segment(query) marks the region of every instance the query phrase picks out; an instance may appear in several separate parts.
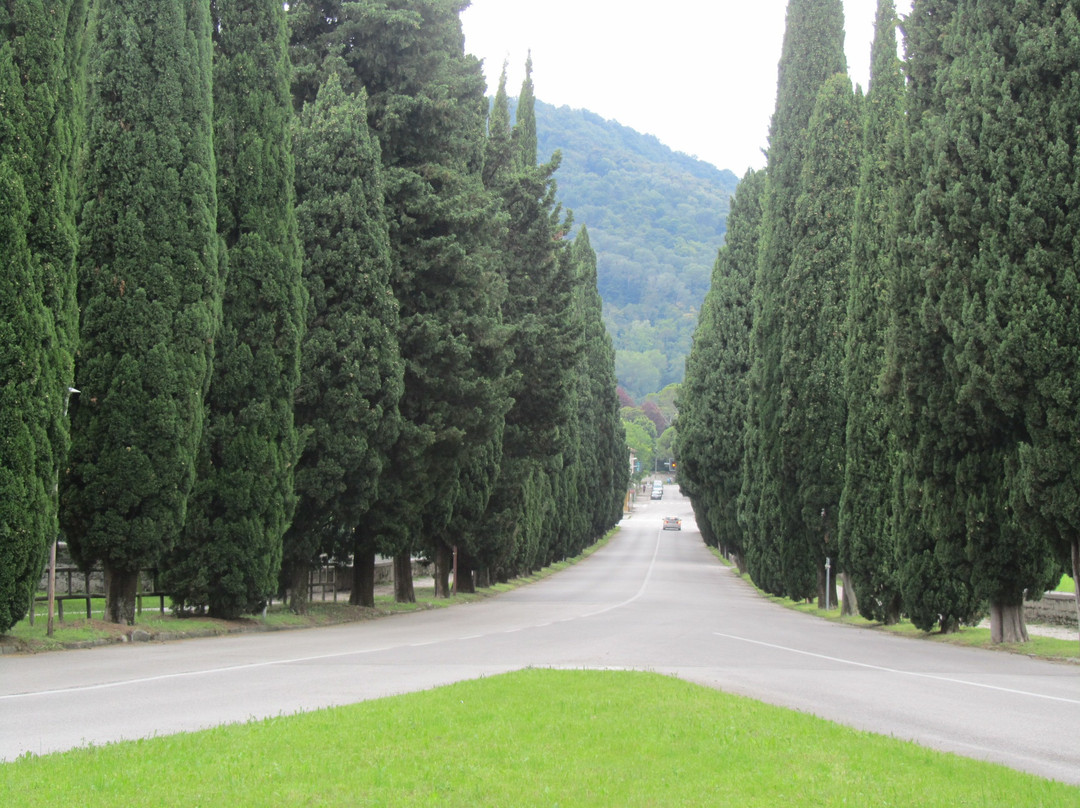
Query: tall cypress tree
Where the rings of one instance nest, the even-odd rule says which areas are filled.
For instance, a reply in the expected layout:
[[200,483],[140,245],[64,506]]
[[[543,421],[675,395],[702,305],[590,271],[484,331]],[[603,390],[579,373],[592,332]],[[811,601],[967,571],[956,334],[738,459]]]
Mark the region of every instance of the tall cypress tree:
[[926,246],[923,267],[927,298],[934,306],[944,334],[945,381],[960,428],[945,434],[945,449],[955,460],[954,496],[936,500],[930,518],[943,520],[942,511],[950,511],[957,528],[937,539],[970,562],[972,591],[989,605],[994,641],[1026,641],[1023,613],[1024,592],[1042,592],[1058,573],[1043,526],[1019,516],[1010,500],[1016,488],[1011,478],[1021,446],[1030,445],[1029,423],[1038,424],[1050,395],[1034,399],[1030,394],[1048,379],[1029,366],[1029,348],[1036,339],[1053,346],[1057,338],[1044,339],[1044,308],[1053,309],[1045,290],[1057,290],[1059,267],[1069,266],[1074,242],[1072,208],[1074,166],[1069,156],[1077,138],[1061,122],[1075,111],[1062,112],[1061,82],[1073,75],[1076,13],[1059,5],[959,2],[950,43],[956,56],[943,68],[937,87],[946,100],[923,164],[924,181],[946,193],[925,201],[918,232]]
[[589,239],[587,230],[583,225],[578,232],[571,248],[571,254],[578,276],[577,288],[581,303],[584,340],[584,362],[581,373],[585,388],[580,397],[580,417],[582,424],[581,451],[582,475],[588,494],[584,497],[590,518],[590,539],[601,536],[621,519],[629,474],[628,454],[618,398],[615,371],[615,352],[602,318],[602,303],[597,284],[597,258]]
[[777,106],[770,125],[766,189],[758,271],[755,282],[754,325],[751,337],[750,399],[746,441],[747,455],[740,509],[741,518],[748,528],[746,553],[748,569],[755,581],[768,591],[779,593],[786,591],[781,543],[799,530],[785,496],[795,487],[789,470],[784,468],[780,439],[784,415],[783,400],[787,383],[781,374],[783,339],[780,309],[784,280],[790,270],[794,240],[792,232],[806,147],[807,129],[820,88],[832,76],[846,71],[842,3],[838,0],[790,0],[785,34],[778,74]]
[[[398,340],[405,363],[405,391],[401,403],[402,431],[384,480],[393,489],[393,497],[381,497],[371,514],[375,522],[404,524],[408,534],[398,547],[403,555],[425,542],[432,552],[445,551],[445,531],[450,522],[472,446],[489,442],[500,427],[508,404],[500,357],[505,338],[499,315],[504,286],[491,258],[497,217],[481,177],[487,103],[481,65],[474,57],[466,56],[459,15],[465,4],[459,0],[400,0],[345,3],[326,1],[289,6],[296,19],[294,39],[303,35],[307,46],[298,54],[297,99],[308,99],[320,76],[343,70],[345,89],[364,87],[368,90],[368,119],[382,149],[395,293],[401,307]],[[384,519],[377,511],[395,508],[394,520]]]
[[207,405],[208,419],[200,453],[199,478],[189,504],[184,533],[171,558],[164,585],[183,606],[209,607],[210,615],[228,619],[260,609],[277,588],[283,536],[295,508],[294,475],[299,449],[292,404],[299,381],[299,352],[304,308],[300,254],[294,210],[290,77],[284,6],[274,0],[218,0],[214,5],[214,99],[218,200],[218,226],[228,265],[224,287],[222,321]]
[[889,310],[888,294],[895,275],[896,248],[895,196],[902,164],[904,83],[897,51],[897,21],[894,0],[879,0],[872,53],[870,83],[865,105],[861,169],[852,236],[852,253],[845,332],[846,341],[843,374],[847,411],[845,475],[837,529],[841,569],[850,575],[860,613],[867,618],[891,624],[900,619],[901,600],[892,506],[896,447],[889,416],[890,400],[881,393]]
[[[1010,324],[994,351],[1001,387],[1001,406],[1008,412],[1021,411],[1025,435],[1020,435],[1016,462],[1007,467],[1009,496],[1020,517],[1052,542],[1062,562],[1071,569],[1077,592],[1076,605],[1080,615],[1080,463],[1075,437],[1080,433],[1080,402],[1075,380],[1080,377],[1080,284],[1073,251],[1078,229],[1076,188],[1069,178],[1077,176],[1078,144],[1075,124],[1080,104],[1080,51],[1078,13],[1075,4],[1025,7],[1023,36],[1016,36],[1016,60],[1008,73],[1019,93],[1005,106],[1010,117],[1017,116],[1010,160],[1015,168],[1009,205],[1016,215],[1003,230],[1015,272],[995,275],[990,294]],[[998,17],[1007,25],[1020,20]]]
[[72,401],[72,452],[61,492],[61,520],[74,556],[84,565],[102,560],[107,578],[108,620],[132,623],[139,569],[156,566],[180,534],[194,477],[220,306],[217,212],[212,130],[211,25],[208,0],[105,0],[94,5],[90,28],[87,162],[80,230],[79,294],[82,316],[75,385],[83,392]]
[[781,554],[786,593],[799,599],[817,593],[822,603],[825,599],[825,558],[836,558],[835,528],[844,476],[844,448],[846,409],[842,386],[843,324],[846,312],[851,228],[858,173],[860,137],[858,103],[846,74],[837,74],[823,84],[807,130],[802,171],[792,230],[792,261],[781,285],[783,293],[781,316],[782,431],[779,437],[784,481],[791,486],[783,494],[785,525]]
[[[366,513],[381,492],[380,478],[397,435],[403,369],[396,339],[398,307],[390,286],[391,267],[378,147],[368,128],[365,95],[346,95],[337,76],[332,74],[314,102],[306,104],[296,132],[297,214],[305,256],[304,279],[310,298],[302,355],[301,383],[296,398],[296,422],[308,432],[295,480],[299,503],[284,543],[284,574],[296,611],[305,608],[307,572],[319,551],[332,552],[334,539],[344,534],[353,538],[354,568],[364,569],[375,548]],[[362,580],[351,589],[358,602],[364,602]]]
[[[537,166],[535,112],[530,58],[517,107],[516,120],[507,143],[508,105],[503,77],[491,114],[484,172],[490,190],[498,198],[507,220],[502,240],[500,262],[507,281],[507,296],[502,308],[503,321],[510,330],[512,396],[513,404],[507,414],[500,475],[491,508],[498,535],[524,537],[524,546],[535,546],[535,552],[520,559],[525,568],[547,560],[541,544],[551,536],[543,525],[553,515],[553,486],[565,463],[562,431],[570,418],[574,389],[572,373],[575,357],[580,353],[581,339],[571,316],[572,298],[571,263],[560,259],[564,249],[561,235],[569,225],[561,221],[552,178],[561,158],[558,152],[548,164]],[[525,513],[530,506],[540,506],[541,513]]]
[[709,540],[734,558],[740,569],[744,569],[742,528],[738,520],[738,497],[742,484],[751,320],[751,298],[756,270],[765,174],[761,171],[750,171],[743,177],[732,200],[724,246],[719,251],[709,291],[701,311],[680,394],[678,423],[680,487],[691,498],[699,523],[707,526]]
[[929,237],[940,217],[937,210],[949,187],[944,175],[930,170],[937,161],[946,159],[943,116],[947,101],[940,81],[957,51],[953,32],[957,0],[916,0],[905,24],[908,82],[906,100],[907,142],[897,203],[898,217],[904,228],[898,232],[899,261],[891,295],[891,318],[887,343],[886,391],[898,400],[892,416],[899,447],[894,509],[895,529],[901,561],[901,586],[905,613],[921,629],[950,631],[980,616],[981,601],[973,589],[970,559],[964,551],[964,515],[958,504],[956,468],[964,453],[960,443],[969,426],[955,404],[955,379],[948,354],[950,338],[943,321],[935,278],[942,255]]
[[77,328],[73,165],[81,119],[79,68],[86,12],[83,0],[9,3],[0,8],[0,103],[5,111],[0,122],[0,247],[8,265],[0,280],[0,632],[7,630],[25,615],[44,565],[46,548],[57,536],[56,477],[68,447],[67,389],[74,382],[73,359]]

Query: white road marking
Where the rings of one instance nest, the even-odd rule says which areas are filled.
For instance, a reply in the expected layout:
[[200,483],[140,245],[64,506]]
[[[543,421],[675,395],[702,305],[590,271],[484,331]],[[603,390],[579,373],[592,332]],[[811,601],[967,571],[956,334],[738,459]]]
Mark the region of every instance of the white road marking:
[[927,679],[994,691],[1075,705],[1080,705],[1080,700],[1054,696],[975,682],[974,681],[912,671],[908,671],[825,655],[789,647],[722,633],[714,632],[715,636],[824,660],[894,674]]
[[[32,697],[87,692],[212,674],[233,672],[275,666],[315,662],[386,651],[402,647],[416,648],[445,642],[483,638],[488,634],[477,634],[465,637],[440,639],[421,643],[388,646],[293,658],[281,659],[167,674],[94,684],[2,695],[0,701],[7,701]],[[596,616],[628,605],[639,599],[645,592],[654,570],[660,545],[658,536],[650,564],[640,588],[634,596],[620,603],[559,621],[564,622]],[[553,625],[552,620],[530,626],[493,633],[506,633],[531,628],[544,628]]]

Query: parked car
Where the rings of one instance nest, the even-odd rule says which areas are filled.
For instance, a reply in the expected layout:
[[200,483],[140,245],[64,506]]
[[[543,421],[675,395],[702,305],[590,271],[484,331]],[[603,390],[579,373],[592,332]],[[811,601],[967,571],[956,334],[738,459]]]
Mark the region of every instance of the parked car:
[[681,531],[681,519],[669,516],[664,518],[663,523],[663,530],[677,530]]

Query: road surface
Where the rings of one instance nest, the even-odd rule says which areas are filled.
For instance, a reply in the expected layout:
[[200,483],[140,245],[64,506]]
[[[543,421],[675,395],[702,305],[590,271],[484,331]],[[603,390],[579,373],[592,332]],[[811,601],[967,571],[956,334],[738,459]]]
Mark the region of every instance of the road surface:
[[[592,557],[550,578],[480,602],[323,629],[251,634],[156,644],[127,644],[72,652],[0,658],[0,759],[169,733],[371,699],[532,666],[653,670],[814,714],[835,721],[1080,785],[1080,666],[1042,662],[1019,656],[924,642],[814,619],[768,602],[709,554],[696,530],[688,501],[667,485],[662,501],[641,500],[616,537]],[[683,517],[683,531],[662,531],[661,519],[669,514]]]

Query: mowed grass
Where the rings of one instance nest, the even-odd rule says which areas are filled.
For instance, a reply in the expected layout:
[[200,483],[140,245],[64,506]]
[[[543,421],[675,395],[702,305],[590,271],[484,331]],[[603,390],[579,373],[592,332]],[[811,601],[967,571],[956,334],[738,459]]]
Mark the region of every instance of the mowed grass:
[[6,807],[51,805],[256,806],[756,806],[1080,806],[1080,789],[885,737],[849,730],[829,722],[651,673],[527,670],[418,693],[306,714],[17,761],[0,766],[0,790]]

